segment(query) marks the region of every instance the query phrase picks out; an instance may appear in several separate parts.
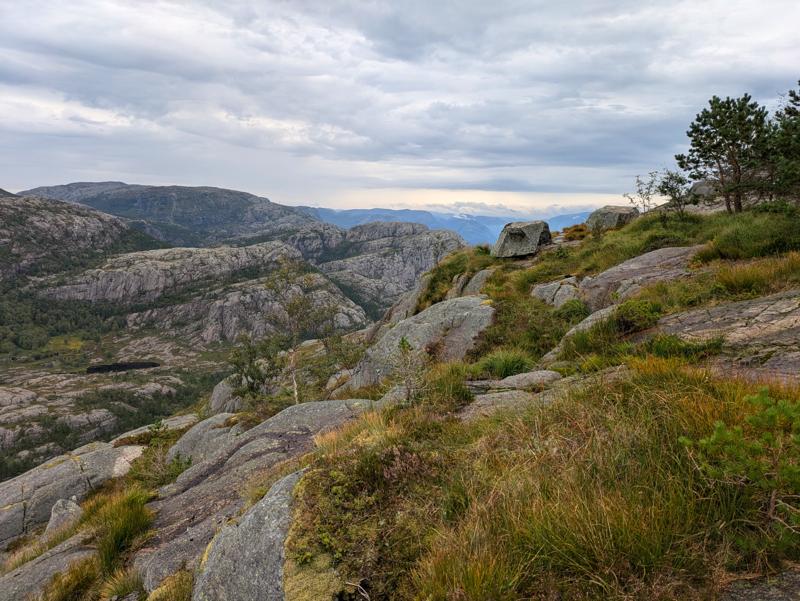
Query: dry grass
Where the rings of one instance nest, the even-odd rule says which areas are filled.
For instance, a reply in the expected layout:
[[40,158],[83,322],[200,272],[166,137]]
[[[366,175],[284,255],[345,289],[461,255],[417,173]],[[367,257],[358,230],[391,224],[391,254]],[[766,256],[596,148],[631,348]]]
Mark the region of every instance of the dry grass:
[[191,601],[194,582],[194,577],[192,572],[187,570],[182,570],[170,576],[156,589],[147,597],[147,601]]

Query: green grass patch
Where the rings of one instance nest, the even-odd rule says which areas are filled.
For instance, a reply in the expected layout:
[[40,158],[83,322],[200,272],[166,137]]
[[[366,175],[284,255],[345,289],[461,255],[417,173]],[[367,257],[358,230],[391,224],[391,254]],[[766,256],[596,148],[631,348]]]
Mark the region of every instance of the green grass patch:
[[[419,598],[433,601],[538,598],[623,599],[697,599],[715,596],[720,575],[731,569],[764,570],[800,558],[800,538],[784,536],[775,520],[797,510],[797,483],[784,477],[778,486],[771,478],[764,494],[757,479],[748,484],[748,467],[736,464],[737,451],[718,445],[724,456],[700,455],[684,442],[713,438],[720,422],[730,429],[742,426],[744,439],[757,442],[765,431],[775,438],[782,432],[781,465],[796,467],[800,451],[788,435],[794,427],[800,391],[774,387],[766,393],[771,401],[760,408],[747,399],[756,391],[747,382],[716,379],[675,359],[634,359],[631,377],[617,383],[572,390],[552,404],[463,423],[424,405],[369,414],[339,432],[326,434],[297,491],[295,516],[287,548],[289,558],[312,578],[322,556],[327,578],[335,567],[345,592],[348,582],[362,584],[373,598]],[[793,507],[768,518],[770,487],[780,489],[779,499]],[[775,407],[782,407],[778,425],[755,423],[752,416],[775,414]],[[759,467],[769,453],[754,450],[750,455]],[[727,474],[723,479],[703,466],[707,462]]]
[[477,378],[490,378],[501,379],[513,375],[528,371],[533,367],[535,363],[525,351],[513,348],[499,348],[488,353],[470,367],[470,373]]

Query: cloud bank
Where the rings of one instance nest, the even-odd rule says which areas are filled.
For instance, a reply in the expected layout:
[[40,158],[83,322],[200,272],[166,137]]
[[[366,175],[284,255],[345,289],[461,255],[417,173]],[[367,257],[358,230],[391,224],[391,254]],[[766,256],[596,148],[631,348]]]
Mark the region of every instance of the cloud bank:
[[280,202],[334,206],[506,204],[513,208],[592,205],[627,190],[634,175],[669,164],[674,153],[683,149],[687,124],[712,94],[737,95],[745,91],[769,103],[797,81],[800,52],[796,36],[800,5],[794,1],[710,0],[706,2],[578,1],[557,3],[532,0],[408,2],[323,0],[190,2],[91,0],[0,0],[0,186],[15,189],[80,180],[117,179],[133,182],[223,186],[260,193]]

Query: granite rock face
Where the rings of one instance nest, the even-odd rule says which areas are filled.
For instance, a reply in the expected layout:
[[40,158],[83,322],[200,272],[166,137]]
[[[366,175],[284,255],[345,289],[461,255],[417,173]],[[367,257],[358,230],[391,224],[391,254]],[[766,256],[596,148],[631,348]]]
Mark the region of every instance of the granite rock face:
[[658,324],[659,331],[693,341],[707,341],[721,336],[727,353],[721,359],[727,366],[727,371],[736,371],[786,379],[800,379],[800,349],[797,343],[800,338],[800,291],[794,290],[755,299],[725,304],[668,316],[661,319]]
[[591,278],[584,278],[580,284],[580,293],[592,310],[597,310],[631,296],[646,285],[661,281],[668,281],[689,275],[688,266],[692,258],[703,246],[699,245],[688,247],[669,247],[652,251],[625,261]]
[[225,412],[226,413],[234,413],[240,410],[242,406],[242,399],[232,393],[235,391],[228,377],[217,384],[212,391],[209,403],[209,412],[213,414]]
[[576,299],[580,299],[581,295],[577,278],[571,276],[563,279],[534,286],[531,291],[531,295],[554,307],[558,308],[570,300]]
[[46,537],[78,521],[83,514],[83,510],[75,500],[67,499],[58,499],[52,507],[50,518],[44,532],[44,536]]
[[618,206],[608,205],[594,211],[587,219],[586,223],[590,230],[604,230],[620,228],[633,220],[639,216],[639,211],[635,207],[627,206]]
[[351,399],[304,403],[287,408],[254,428],[231,437],[204,458],[184,471],[175,482],[161,489],[157,500],[150,504],[156,514],[152,536],[135,557],[134,564],[143,576],[146,589],[151,592],[169,575],[185,566],[193,569],[216,532],[243,509],[244,502],[241,492],[251,478],[279,464],[309,452],[314,447],[313,439],[318,433],[343,425],[373,405],[372,401]]
[[50,518],[53,505],[60,499],[75,497],[79,501],[107,480],[124,475],[130,468],[131,462],[141,454],[143,447],[134,445],[115,447],[107,443],[90,444],[58,457],[27,472],[0,484],[0,548],[16,538],[47,522]]
[[238,601],[244,599],[259,599],[265,601],[284,601],[283,581],[284,545],[290,524],[292,492],[303,472],[295,472],[274,484],[264,498],[247,511],[237,524],[225,526],[212,542],[205,562],[197,578],[191,601]]
[[543,221],[531,221],[529,222],[513,222],[505,225],[491,252],[492,256],[504,258],[529,256],[537,253],[540,247],[551,243],[551,238],[548,224]]
[[171,248],[123,254],[110,259],[99,268],[89,270],[73,278],[66,283],[49,289],[46,293],[49,297],[61,300],[111,301],[126,304],[138,304],[151,302],[167,293],[195,286],[203,281],[218,282],[244,270],[267,270],[278,267],[282,261],[295,261],[301,258],[299,251],[279,242],[268,242],[244,247],[190,248]]
[[154,327],[165,328],[190,340],[206,344],[221,341],[234,342],[243,335],[258,339],[277,333],[287,331],[290,318],[286,308],[293,300],[301,296],[308,300],[314,310],[331,314],[331,321],[336,331],[347,332],[364,327],[368,322],[365,312],[326,278],[320,274],[311,273],[299,275],[292,281],[288,281],[278,290],[269,285],[269,279],[257,279],[210,290],[184,303],[151,309],[128,315],[127,320],[128,327],[135,329]]
[[0,577],[0,601],[24,601],[35,598],[40,594],[47,583],[54,575],[66,571],[72,564],[95,554],[96,549],[91,546],[87,536],[82,534],[77,534],[16,569]]
[[179,458],[186,460],[190,460],[193,465],[203,461],[231,439],[240,434],[242,429],[237,426],[227,425],[228,421],[235,416],[231,413],[219,413],[196,424],[185,433],[169,450],[167,454],[167,462]]
[[463,358],[473,347],[478,336],[491,324],[494,314],[494,309],[485,296],[469,296],[439,302],[419,313],[397,323],[369,348],[364,357],[354,369],[353,374],[348,384],[352,390],[365,386],[376,384],[390,376],[398,351],[399,342],[404,337],[416,351],[434,351],[441,360],[457,360]]

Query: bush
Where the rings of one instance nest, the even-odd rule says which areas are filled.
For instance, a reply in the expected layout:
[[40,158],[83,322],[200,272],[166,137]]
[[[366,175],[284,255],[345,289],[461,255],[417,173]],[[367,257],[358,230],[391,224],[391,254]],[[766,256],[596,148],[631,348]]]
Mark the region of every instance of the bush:
[[473,366],[472,371],[474,375],[485,377],[491,377],[499,379],[528,371],[532,367],[533,362],[528,354],[521,350],[512,348],[513,349],[498,349],[491,352],[482,358]]
[[590,315],[591,312],[586,303],[578,299],[571,299],[554,311],[555,316],[571,325],[578,323]]
[[699,470],[712,483],[730,491],[730,498],[735,499],[740,519],[736,526],[741,532],[734,540],[744,554],[769,560],[778,555],[800,552],[800,402],[772,398],[766,389],[748,399],[756,411],[745,419],[745,425],[729,425],[721,421],[716,423],[712,434],[695,442],[688,438],[681,439],[693,454]]
[[612,319],[616,331],[620,334],[625,335],[645,330],[654,326],[658,321],[662,311],[660,305],[651,301],[645,300],[629,300],[620,304],[616,310]]

